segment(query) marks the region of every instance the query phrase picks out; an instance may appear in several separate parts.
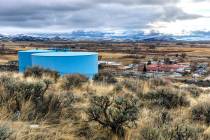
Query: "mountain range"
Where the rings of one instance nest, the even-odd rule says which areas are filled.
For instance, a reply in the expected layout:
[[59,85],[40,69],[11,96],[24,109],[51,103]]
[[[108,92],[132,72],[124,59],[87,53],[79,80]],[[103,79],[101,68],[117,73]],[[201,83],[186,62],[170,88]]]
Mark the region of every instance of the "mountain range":
[[82,40],[89,41],[131,41],[152,42],[162,42],[160,41],[166,42],[187,41],[210,41],[210,32],[197,31],[192,33],[188,35],[173,35],[158,33],[153,32],[155,33],[146,34],[143,32],[124,32],[119,34],[108,32],[98,32],[88,31],[90,32],[84,31],[73,31],[75,32],[65,33],[36,33],[24,34],[10,35],[6,35],[0,34],[0,40],[3,41],[84,41]]

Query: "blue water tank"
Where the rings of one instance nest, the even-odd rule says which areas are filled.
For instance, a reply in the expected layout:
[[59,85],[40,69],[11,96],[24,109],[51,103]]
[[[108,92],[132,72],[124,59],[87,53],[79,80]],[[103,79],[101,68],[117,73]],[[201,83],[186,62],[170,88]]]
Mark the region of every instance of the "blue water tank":
[[19,72],[23,72],[28,68],[32,66],[32,64],[31,55],[35,53],[40,53],[53,52],[53,50],[28,50],[24,51],[19,51],[18,54],[19,68]]
[[81,74],[91,78],[96,74],[98,73],[98,53],[90,52],[52,52],[48,53],[38,53],[32,54],[32,66],[39,66],[45,68],[46,68],[57,71],[62,75],[67,74]]

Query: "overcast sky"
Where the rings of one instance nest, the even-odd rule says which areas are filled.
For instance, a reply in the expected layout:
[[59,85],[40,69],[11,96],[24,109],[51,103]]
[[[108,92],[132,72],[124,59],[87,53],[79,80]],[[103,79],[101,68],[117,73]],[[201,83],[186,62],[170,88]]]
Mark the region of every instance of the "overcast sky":
[[0,33],[10,33],[45,32],[68,32],[76,30],[95,31],[121,32],[126,31],[143,31],[147,32],[154,31],[158,31],[162,33],[177,34],[185,34],[194,31],[210,31],[210,0],[0,0]]

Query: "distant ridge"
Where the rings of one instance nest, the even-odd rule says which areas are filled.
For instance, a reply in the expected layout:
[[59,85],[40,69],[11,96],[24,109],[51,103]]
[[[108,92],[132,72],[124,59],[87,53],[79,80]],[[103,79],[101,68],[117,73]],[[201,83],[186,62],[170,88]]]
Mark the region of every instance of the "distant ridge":
[[156,37],[152,37],[145,39],[143,39],[143,41],[148,42],[172,42],[177,41],[175,38],[166,36],[160,36]]
[[210,32],[202,32],[200,31],[192,32],[192,34],[188,35],[176,36],[178,35],[170,35],[158,33],[154,33],[146,34],[143,32],[126,32],[119,34],[103,32],[97,32],[89,31],[91,32],[79,31],[73,31],[75,32],[67,33],[49,33],[41,34],[43,33],[29,34],[8,35],[6,35],[0,34],[0,40],[5,41],[56,41],[120,41],[132,41],[153,42],[165,42],[186,41],[210,41]]

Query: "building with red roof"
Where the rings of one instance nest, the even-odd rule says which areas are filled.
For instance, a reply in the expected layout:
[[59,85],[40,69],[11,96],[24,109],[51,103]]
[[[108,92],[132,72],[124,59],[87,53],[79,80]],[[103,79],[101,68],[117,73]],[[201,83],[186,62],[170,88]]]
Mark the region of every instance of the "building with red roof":
[[182,68],[184,71],[185,66],[184,65],[174,64],[168,65],[170,64],[150,64],[152,65],[147,65],[147,71],[150,72],[177,72],[181,70]]

